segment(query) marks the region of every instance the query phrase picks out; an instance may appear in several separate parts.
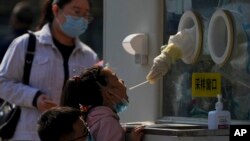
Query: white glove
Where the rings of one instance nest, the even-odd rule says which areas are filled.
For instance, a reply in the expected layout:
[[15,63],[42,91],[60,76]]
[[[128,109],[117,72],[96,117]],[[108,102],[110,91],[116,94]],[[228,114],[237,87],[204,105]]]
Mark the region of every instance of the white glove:
[[195,29],[194,27],[190,29],[183,29],[185,30],[179,32],[175,35],[170,37],[168,44],[161,47],[161,50],[162,48],[161,54],[154,58],[153,65],[150,71],[146,77],[146,78],[151,84],[155,83],[155,82],[169,71],[171,67],[171,64],[174,64],[177,59],[180,59],[184,57],[190,57],[192,54],[194,50],[193,48],[194,44],[195,34]]
[[182,58],[186,58],[191,56],[193,54],[194,50],[196,34],[196,29],[197,28],[193,27],[189,29],[185,29],[172,36],[170,36],[168,43],[168,44],[172,43],[173,44],[178,48],[181,50],[182,54]]
[[167,73],[171,66],[171,58],[168,54],[162,53],[161,54],[154,58],[153,65],[151,68],[151,69],[146,78],[149,82],[149,83],[153,84],[154,83],[160,78]]

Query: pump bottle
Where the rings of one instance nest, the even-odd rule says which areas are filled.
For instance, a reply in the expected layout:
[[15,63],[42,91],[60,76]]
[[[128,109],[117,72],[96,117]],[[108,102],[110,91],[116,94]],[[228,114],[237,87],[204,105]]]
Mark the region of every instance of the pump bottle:
[[215,109],[214,111],[210,111],[208,114],[208,129],[225,129],[229,128],[230,124],[231,116],[229,111],[227,111],[223,110],[223,105],[221,101],[221,95],[219,95],[217,96],[218,100],[217,103],[215,105]]

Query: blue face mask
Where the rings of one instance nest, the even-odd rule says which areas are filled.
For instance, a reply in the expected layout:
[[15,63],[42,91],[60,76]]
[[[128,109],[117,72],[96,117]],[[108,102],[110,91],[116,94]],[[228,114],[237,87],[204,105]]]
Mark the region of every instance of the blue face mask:
[[77,37],[83,33],[85,32],[88,27],[88,21],[86,20],[82,17],[77,17],[68,15],[64,15],[66,19],[66,21],[62,24],[60,26],[61,30],[67,35],[73,38]]
[[128,101],[124,99],[121,99],[123,100],[119,103],[118,103],[115,105],[114,106],[115,111],[118,113],[122,112],[126,110],[128,106]]

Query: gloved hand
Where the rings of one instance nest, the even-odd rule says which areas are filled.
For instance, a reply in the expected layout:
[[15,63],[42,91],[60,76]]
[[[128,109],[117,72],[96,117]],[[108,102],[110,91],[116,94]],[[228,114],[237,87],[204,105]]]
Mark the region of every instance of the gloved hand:
[[153,84],[160,78],[164,75],[170,70],[171,66],[172,63],[175,62],[176,59],[180,58],[181,54],[181,51],[176,47],[172,44],[170,44],[162,50],[161,54],[154,58],[153,65],[151,68],[151,69],[146,78],[149,82],[149,83]]
[[171,64],[174,64],[177,59],[181,59],[183,57],[189,57],[193,52],[194,41],[195,33],[195,28],[190,28],[192,29],[184,29],[183,31],[179,32],[175,35],[170,37],[168,44],[161,47],[163,49],[161,52],[161,54],[154,58],[153,65],[150,71],[146,77],[146,78],[151,84],[155,83],[155,82],[169,71],[171,67]]
[[196,31],[195,29],[197,28],[193,27],[189,29],[185,29],[179,32],[173,36],[170,36],[168,43],[169,44],[174,44],[174,46],[180,49],[182,53],[182,54],[181,58],[185,58],[189,57],[193,54],[195,46]]

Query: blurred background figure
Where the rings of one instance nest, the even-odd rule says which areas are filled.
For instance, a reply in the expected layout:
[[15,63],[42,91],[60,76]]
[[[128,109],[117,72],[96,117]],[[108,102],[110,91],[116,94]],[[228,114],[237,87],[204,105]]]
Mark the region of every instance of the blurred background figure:
[[103,0],[89,0],[91,8],[91,13],[93,18],[89,24],[88,28],[85,33],[80,36],[80,39],[85,43],[88,45],[97,53],[100,60],[103,60]]
[[10,32],[3,36],[0,41],[0,64],[2,60],[6,51],[7,51],[8,47],[13,40],[14,39],[19,36],[27,32],[31,28],[33,23],[34,23],[34,12],[30,4],[26,1],[21,1],[16,4],[12,11],[9,23],[11,28]]

